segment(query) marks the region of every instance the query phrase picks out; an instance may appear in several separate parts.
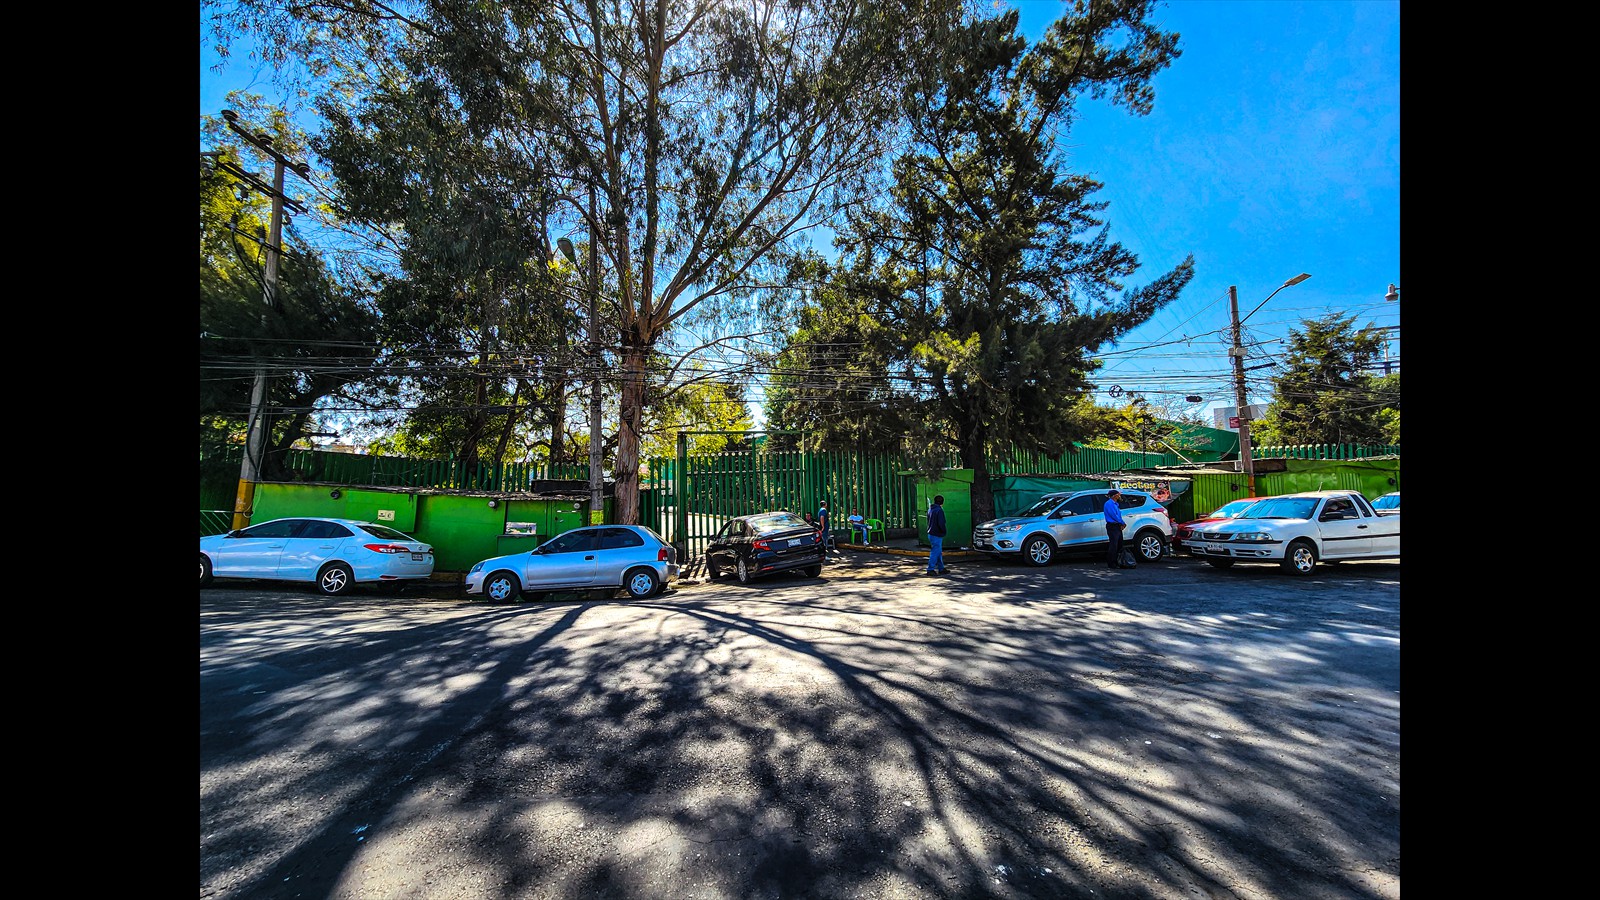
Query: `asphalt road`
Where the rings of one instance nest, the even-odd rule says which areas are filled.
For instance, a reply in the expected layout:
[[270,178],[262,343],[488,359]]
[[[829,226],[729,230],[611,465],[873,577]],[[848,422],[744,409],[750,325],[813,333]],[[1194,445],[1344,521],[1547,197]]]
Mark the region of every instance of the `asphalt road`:
[[848,552],[818,580],[782,574],[763,581],[686,586],[647,602],[575,598],[500,606],[466,598],[447,582],[333,599],[259,582],[219,583],[200,591],[200,897],[205,898],[673,898],[1399,898],[1399,564],[1340,564],[1299,579],[1261,565],[1222,571],[1182,558],[1119,572],[1082,558],[1040,569],[985,560],[952,560],[946,578],[920,577],[923,560]]

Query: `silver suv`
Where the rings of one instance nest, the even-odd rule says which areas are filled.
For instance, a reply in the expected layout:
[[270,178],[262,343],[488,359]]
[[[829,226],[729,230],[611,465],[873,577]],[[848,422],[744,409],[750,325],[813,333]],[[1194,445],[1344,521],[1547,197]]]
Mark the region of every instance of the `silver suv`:
[[[1033,566],[1045,566],[1061,553],[1106,552],[1108,542],[1105,526],[1104,506],[1110,487],[1103,489],[1050,493],[1018,516],[997,519],[979,524],[973,531],[974,547],[998,559],[1014,558],[1017,554]],[[1165,554],[1173,533],[1172,521],[1166,508],[1143,490],[1121,489],[1120,507],[1127,525],[1124,536],[1127,545],[1144,561],[1155,561]]]

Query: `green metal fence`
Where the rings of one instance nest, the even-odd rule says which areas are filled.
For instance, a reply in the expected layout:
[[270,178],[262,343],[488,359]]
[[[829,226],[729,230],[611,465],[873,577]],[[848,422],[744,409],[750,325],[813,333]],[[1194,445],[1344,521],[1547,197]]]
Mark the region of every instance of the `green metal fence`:
[[1346,443],[1342,444],[1311,444],[1252,447],[1252,458],[1329,459],[1338,460],[1400,455],[1400,445],[1376,445]]

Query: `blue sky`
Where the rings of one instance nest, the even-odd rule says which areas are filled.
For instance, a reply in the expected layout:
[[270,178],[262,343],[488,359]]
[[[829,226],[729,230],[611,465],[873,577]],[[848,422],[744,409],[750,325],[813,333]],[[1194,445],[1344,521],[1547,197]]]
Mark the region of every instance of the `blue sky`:
[[[1103,102],[1085,101],[1065,144],[1072,169],[1102,180],[1111,237],[1135,253],[1143,265],[1130,283],[1143,284],[1194,253],[1197,275],[1176,302],[1102,353],[1107,365],[1098,376],[1100,402],[1112,404],[1111,385],[1210,419],[1210,409],[1234,404],[1229,331],[1229,286],[1236,287],[1252,367],[1282,356],[1282,340],[1304,320],[1333,312],[1356,315],[1358,325],[1397,326],[1401,302],[1384,301],[1389,283],[1403,288],[1399,259],[1399,0],[1173,0],[1156,11],[1161,27],[1179,32],[1182,57],[1156,77],[1153,113],[1139,118]],[[201,35],[200,113],[217,115],[227,90],[246,87],[270,99],[278,98],[269,76],[235,50],[235,61],[220,75]],[[1037,39],[1063,8],[1057,0],[1012,0],[1028,37]],[[1268,370],[1247,372],[1251,403],[1270,400]],[[1285,281],[1303,272],[1313,276],[1257,307]],[[1191,393],[1204,399],[1191,405],[1181,399]],[[1389,348],[1398,357],[1398,330]]]

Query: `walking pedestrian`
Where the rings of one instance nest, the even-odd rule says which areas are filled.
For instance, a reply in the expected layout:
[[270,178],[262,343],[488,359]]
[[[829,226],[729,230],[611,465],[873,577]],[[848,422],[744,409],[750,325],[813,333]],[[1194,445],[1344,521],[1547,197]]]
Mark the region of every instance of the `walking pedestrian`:
[[946,519],[942,506],[944,499],[942,495],[936,495],[928,511],[928,535],[930,546],[930,551],[927,574],[945,574],[945,567],[942,552],[943,539],[947,532]]
[[1119,503],[1121,495],[1119,490],[1113,488],[1109,494],[1103,509],[1108,540],[1108,566],[1113,569],[1132,568],[1122,564],[1123,532],[1126,527],[1126,522],[1122,514]]

